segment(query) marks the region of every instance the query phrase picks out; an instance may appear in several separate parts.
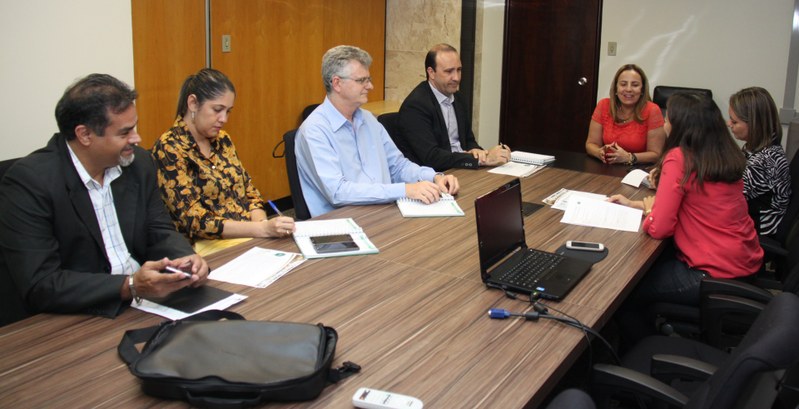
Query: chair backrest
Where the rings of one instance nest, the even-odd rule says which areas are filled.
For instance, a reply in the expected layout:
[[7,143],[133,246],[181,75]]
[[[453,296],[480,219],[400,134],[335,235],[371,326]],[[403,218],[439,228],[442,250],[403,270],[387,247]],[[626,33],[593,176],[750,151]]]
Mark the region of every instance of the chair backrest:
[[570,388],[559,392],[555,397],[546,407],[546,409],[595,409],[596,405],[590,396],[582,390],[574,388]]
[[303,109],[303,110],[301,114],[301,120],[303,121],[321,104],[312,104],[307,106]]
[[789,205],[783,219],[778,227],[775,239],[781,243],[785,244],[791,236],[799,235],[799,226],[797,226],[796,219],[799,218],[799,154],[795,154],[789,164],[789,171],[791,178],[791,187],[792,191],[789,201]]
[[654,103],[660,107],[665,117],[665,112],[668,98],[674,94],[682,92],[691,92],[703,94],[712,99],[712,91],[709,89],[694,88],[671,86],[656,86],[654,89],[652,98]]
[[378,121],[383,125],[394,143],[404,156],[415,163],[419,163],[418,159],[407,142],[402,133],[399,122],[399,112],[393,112],[391,113],[386,113],[382,114],[377,117]]
[[791,293],[782,293],[775,296],[758,317],[738,347],[733,350],[728,360],[721,364],[709,379],[700,385],[690,398],[686,408],[715,408],[720,409],[737,407],[745,398],[749,399],[754,397],[753,390],[764,386],[759,382],[768,381],[774,382],[770,389],[775,390],[777,380],[771,372],[792,368],[799,363],[799,349],[795,345],[799,335],[799,297]]
[[285,146],[284,152],[287,172],[292,200],[294,205],[295,217],[298,220],[305,220],[311,218],[310,212],[305,201],[302,191],[297,165],[295,151],[295,139],[297,130],[295,129],[287,132],[283,135],[283,139]]

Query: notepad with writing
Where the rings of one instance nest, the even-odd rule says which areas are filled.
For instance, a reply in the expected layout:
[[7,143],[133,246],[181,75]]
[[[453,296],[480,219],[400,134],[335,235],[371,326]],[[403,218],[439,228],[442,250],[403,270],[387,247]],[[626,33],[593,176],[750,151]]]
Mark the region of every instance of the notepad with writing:
[[554,161],[555,157],[550,155],[546,155],[527,152],[521,151],[512,151],[511,154],[511,161],[515,162],[531,164],[536,165],[545,165],[550,163]]
[[453,196],[447,193],[442,193],[441,198],[437,201],[430,204],[426,204],[421,201],[416,199],[404,198],[397,200],[397,204],[400,211],[404,217],[439,217],[464,216],[464,213]]
[[[309,259],[316,258],[369,254],[374,254],[379,252],[378,248],[370,241],[366,234],[358,224],[351,218],[343,219],[319,220],[299,221],[295,223],[296,230],[293,235],[295,242],[304,256]],[[330,236],[334,235],[350,235],[353,242],[357,243],[357,248],[336,252],[332,252],[320,254],[316,250],[310,237]]]

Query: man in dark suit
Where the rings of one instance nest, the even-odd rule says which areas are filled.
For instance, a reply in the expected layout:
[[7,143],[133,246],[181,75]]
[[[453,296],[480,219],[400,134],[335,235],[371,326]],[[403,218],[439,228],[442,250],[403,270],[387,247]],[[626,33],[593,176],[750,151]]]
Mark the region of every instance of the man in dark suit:
[[[140,297],[162,297],[184,287],[202,285],[207,281],[208,265],[176,230],[163,204],[157,184],[154,165],[148,152],[137,145],[141,140],[136,131],[137,115],[134,103],[136,92],[120,81],[108,75],[93,74],[78,81],[67,89],[56,106],[56,114],[59,130],[44,147],[21,159],[7,171],[0,186],[0,326],[39,312],[82,313],[113,317],[120,313],[133,300],[140,301]],[[168,266],[185,271],[161,274]]]
[[468,168],[475,169],[481,166],[494,166],[504,164],[509,160],[510,152],[505,146],[499,145],[487,151],[478,145],[471,128],[471,119],[465,99],[458,91],[461,78],[462,65],[458,54],[454,47],[446,44],[440,44],[433,47],[426,56],[425,65],[427,80],[419,84],[404,101],[399,112],[399,126],[402,136],[409,146],[412,152],[409,156],[418,158],[419,164],[432,167],[438,171],[454,168]]

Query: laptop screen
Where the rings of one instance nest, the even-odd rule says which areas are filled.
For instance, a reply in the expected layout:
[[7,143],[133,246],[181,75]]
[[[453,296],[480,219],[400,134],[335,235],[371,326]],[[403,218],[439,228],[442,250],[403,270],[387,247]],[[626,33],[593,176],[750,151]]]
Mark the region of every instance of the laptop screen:
[[488,269],[518,248],[526,247],[522,210],[520,180],[516,179],[488,193],[475,199],[475,209],[477,228],[478,245],[482,279],[486,281],[488,274]]

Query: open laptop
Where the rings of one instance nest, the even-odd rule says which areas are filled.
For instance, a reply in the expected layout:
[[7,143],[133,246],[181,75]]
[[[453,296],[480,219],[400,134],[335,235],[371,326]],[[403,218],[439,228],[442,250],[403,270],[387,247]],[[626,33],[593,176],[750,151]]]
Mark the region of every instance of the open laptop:
[[516,179],[475,200],[475,208],[481,275],[481,279],[487,286],[531,295],[537,293],[542,299],[560,300],[586,275],[593,263],[556,254],[528,248],[526,244],[522,211],[520,179]]

